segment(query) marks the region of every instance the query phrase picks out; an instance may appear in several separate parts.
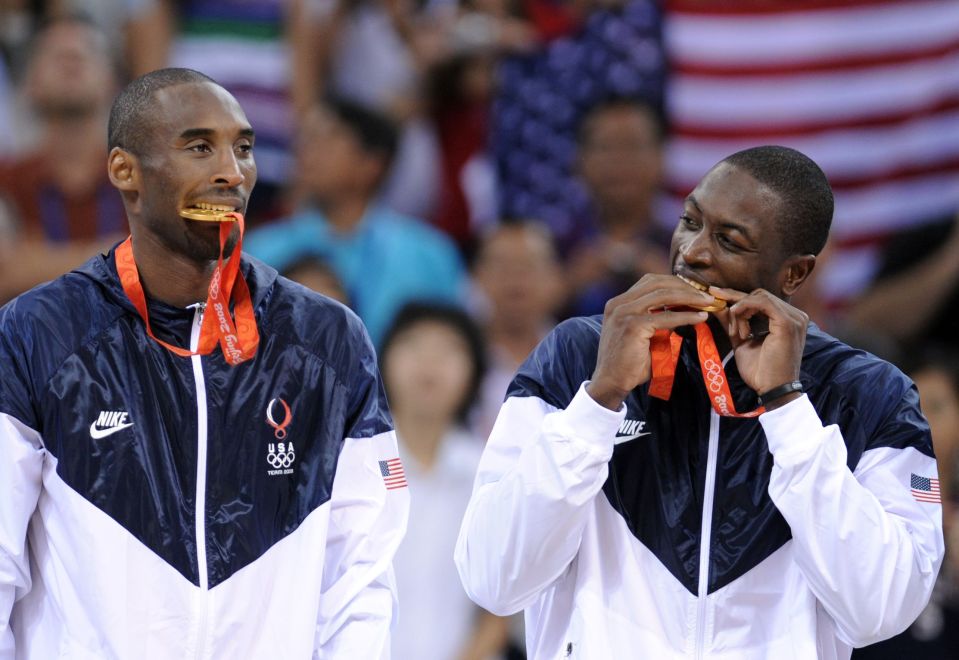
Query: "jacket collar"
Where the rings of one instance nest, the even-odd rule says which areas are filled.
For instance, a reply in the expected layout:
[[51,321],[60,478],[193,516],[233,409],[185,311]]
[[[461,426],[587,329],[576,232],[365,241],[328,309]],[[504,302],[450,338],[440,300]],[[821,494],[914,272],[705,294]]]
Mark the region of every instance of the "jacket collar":
[[[108,253],[95,256],[75,271],[79,275],[87,277],[98,284],[110,300],[131,314],[137,315],[137,311],[123,290],[116,267],[114,255],[118,243],[112,247]],[[240,271],[246,280],[250,291],[256,316],[260,317],[262,309],[271,294],[278,275],[276,270],[244,253],[241,259]],[[151,316],[151,325],[155,322],[162,324],[164,317],[176,317],[191,313],[189,309],[180,309],[158,301],[148,300],[148,306]]]

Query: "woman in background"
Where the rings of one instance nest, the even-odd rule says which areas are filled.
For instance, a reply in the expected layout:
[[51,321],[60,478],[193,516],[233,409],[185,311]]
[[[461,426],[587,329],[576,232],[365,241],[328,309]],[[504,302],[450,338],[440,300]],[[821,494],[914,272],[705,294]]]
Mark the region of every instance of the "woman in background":
[[506,644],[506,621],[481,610],[469,600],[461,585],[453,560],[453,550],[482,449],[482,442],[466,431],[463,422],[476,396],[485,366],[483,343],[478,328],[465,312],[453,307],[413,303],[401,309],[386,335],[381,352],[381,367],[411,494],[411,511],[407,533],[394,559],[400,602],[400,619],[393,636],[393,656],[399,660],[416,659],[445,660],[499,657]]

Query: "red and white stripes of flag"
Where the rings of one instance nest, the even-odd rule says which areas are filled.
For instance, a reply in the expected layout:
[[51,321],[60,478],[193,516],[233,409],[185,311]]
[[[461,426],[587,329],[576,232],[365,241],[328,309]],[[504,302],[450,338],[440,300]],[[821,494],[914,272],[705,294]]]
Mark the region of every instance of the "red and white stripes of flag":
[[378,462],[381,474],[387,489],[390,490],[407,487],[407,483],[403,467],[400,458],[395,458]]
[[941,503],[941,497],[939,483],[938,479],[911,474],[911,491],[914,498],[918,501],[922,502]]

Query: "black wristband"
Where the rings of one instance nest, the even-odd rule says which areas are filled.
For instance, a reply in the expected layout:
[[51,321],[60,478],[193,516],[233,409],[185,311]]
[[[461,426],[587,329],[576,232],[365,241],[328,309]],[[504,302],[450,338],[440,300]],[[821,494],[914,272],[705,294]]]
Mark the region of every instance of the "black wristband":
[[799,380],[789,382],[773,388],[758,396],[760,405],[765,405],[775,400],[792,393],[796,392],[803,393],[803,388],[802,384]]

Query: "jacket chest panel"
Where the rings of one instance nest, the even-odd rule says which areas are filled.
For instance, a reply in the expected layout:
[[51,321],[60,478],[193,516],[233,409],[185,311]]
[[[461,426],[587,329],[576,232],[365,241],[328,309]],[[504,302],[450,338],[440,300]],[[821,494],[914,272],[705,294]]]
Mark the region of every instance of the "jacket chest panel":
[[[196,379],[191,358],[176,357],[154,343],[116,331],[67,358],[43,391],[43,434],[49,451],[58,459],[57,473],[68,485],[109,516],[193,583],[198,584],[196,533],[197,510],[204,511],[203,539],[211,587],[263,554],[272,545],[294,531],[307,515],[328,500],[344,427],[347,395],[328,365],[293,346],[274,351],[267,346],[253,361],[229,368],[218,354],[202,357],[202,380]],[[205,460],[205,483],[200,496],[204,506],[197,508],[197,466],[201,451]],[[200,443],[198,401],[204,401],[205,439]]]
[[[642,421],[645,435],[616,445],[604,491],[612,506],[622,515],[629,530],[692,595],[698,590],[710,423],[708,408],[695,401],[686,409],[632,397],[628,400],[626,420]],[[790,538],[789,528],[766,493],[773,461],[758,421],[723,419],[720,423],[718,452],[716,458],[709,554],[709,592],[715,591],[755,567]]]

